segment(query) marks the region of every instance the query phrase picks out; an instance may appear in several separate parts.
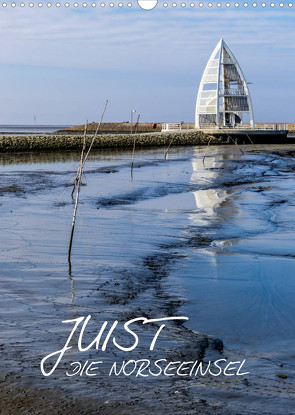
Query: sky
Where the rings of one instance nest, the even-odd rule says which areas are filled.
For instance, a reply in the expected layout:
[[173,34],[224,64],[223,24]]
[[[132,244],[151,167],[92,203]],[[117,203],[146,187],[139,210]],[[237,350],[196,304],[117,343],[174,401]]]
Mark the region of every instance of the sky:
[[121,122],[130,120],[130,113],[133,108],[145,122],[193,122],[198,88],[203,71],[212,51],[221,37],[225,39],[238,61],[250,86],[255,118],[259,122],[295,122],[295,24],[295,6],[280,8],[277,3],[275,8],[247,7],[221,7],[181,7],[181,2],[176,1],[177,7],[171,8],[172,0],[167,0],[168,7],[164,9],[162,0],[152,11],[142,11],[134,0],[129,9],[125,0],[121,9],[116,1],[112,9],[106,1],[106,7],[82,7],[81,1],[78,8],[61,6],[44,7],[29,7],[29,2],[24,1],[25,7],[21,8],[18,0],[15,7],[0,7],[0,65],[1,99],[0,124],[34,124],[34,116],[37,124],[75,125],[99,120],[106,98],[109,102],[104,121]]

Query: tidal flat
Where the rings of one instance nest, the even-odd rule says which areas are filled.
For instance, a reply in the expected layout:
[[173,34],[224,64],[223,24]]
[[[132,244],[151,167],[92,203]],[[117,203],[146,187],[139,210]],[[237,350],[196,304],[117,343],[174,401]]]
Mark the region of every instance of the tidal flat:
[[[293,414],[295,405],[295,304],[294,300],[295,282],[295,145],[249,146],[242,147],[244,154],[236,146],[184,147],[171,148],[165,161],[163,148],[137,150],[131,179],[131,151],[93,150],[85,168],[71,259],[68,264],[67,254],[73,210],[71,192],[79,161],[79,151],[37,152],[0,154],[1,325],[0,412],[4,414],[151,414],[225,414],[230,415]],[[133,341],[121,327],[125,322],[138,317],[152,319],[187,315],[188,321],[170,322],[160,334],[154,350],[148,350],[158,324],[136,326],[139,339],[137,347],[129,352],[119,351],[110,340],[104,351],[94,346],[82,352],[77,349],[78,336],[73,336],[72,348],[68,350],[52,375],[48,377],[42,375],[39,364],[45,356],[63,347],[70,331],[69,325],[61,321],[92,315],[84,335],[85,347],[92,342],[104,322],[118,322],[117,340],[127,348]],[[159,376],[155,377],[109,376],[109,368],[113,363],[133,359],[185,361],[245,360],[246,376]],[[75,361],[81,362],[104,361],[97,376],[66,376]]]

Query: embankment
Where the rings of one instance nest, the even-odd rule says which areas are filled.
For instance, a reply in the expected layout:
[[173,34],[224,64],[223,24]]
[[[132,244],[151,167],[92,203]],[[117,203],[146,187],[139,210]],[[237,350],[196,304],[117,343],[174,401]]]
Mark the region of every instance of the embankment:
[[[222,139],[214,138],[199,131],[159,133],[135,134],[103,134],[98,136],[95,141],[93,148],[110,148],[123,149],[133,147],[134,139],[136,142],[136,147],[149,147],[164,146],[207,145],[211,137],[211,144],[222,144]],[[63,134],[59,133],[57,134],[31,135],[27,136],[4,136],[0,137],[0,152],[25,151],[60,150],[69,150],[82,148],[83,134]],[[90,133],[87,137],[87,144],[89,145],[94,135]]]

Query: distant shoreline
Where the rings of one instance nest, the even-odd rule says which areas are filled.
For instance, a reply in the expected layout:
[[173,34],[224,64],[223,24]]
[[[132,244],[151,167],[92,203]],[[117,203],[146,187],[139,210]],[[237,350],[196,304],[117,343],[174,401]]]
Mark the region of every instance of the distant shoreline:
[[60,130],[64,130],[72,127],[68,125],[18,125],[2,124],[4,125],[0,125],[0,136],[3,135],[24,135],[52,133],[56,132]]
[[[4,124],[0,126],[0,136],[11,135],[27,135],[56,134],[80,134],[84,132],[85,124],[72,126],[68,125],[22,125],[12,125]],[[101,134],[130,134],[131,130],[131,123],[127,122],[104,122],[100,125],[99,132]],[[144,122],[140,123],[132,123],[132,133],[150,133],[161,132],[163,123],[159,122],[154,123],[150,122]],[[264,122],[266,123],[257,122],[256,125],[259,129],[264,128],[268,128],[271,126],[277,125],[282,129],[285,123],[275,122]],[[181,123],[181,131],[191,130],[195,128],[194,123]],[[87,129],[88,133],[95,133],[98,123],[92,122],[88,124]],[[292,135],[295,135],[295,123],[287,123],[289,130]]]

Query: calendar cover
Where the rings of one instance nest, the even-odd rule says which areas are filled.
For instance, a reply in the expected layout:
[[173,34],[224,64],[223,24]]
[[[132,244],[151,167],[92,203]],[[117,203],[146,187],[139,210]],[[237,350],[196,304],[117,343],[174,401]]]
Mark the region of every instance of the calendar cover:
[[1,96],[0,127],[0,283],[1,305],[0,414],[91,415],[191,415],[272,415],[295,414],[295,299],[295,79],[295,33],[293,0],[279,2],[154,0],[82,1],[19,0],[0,2],[0,56]]

